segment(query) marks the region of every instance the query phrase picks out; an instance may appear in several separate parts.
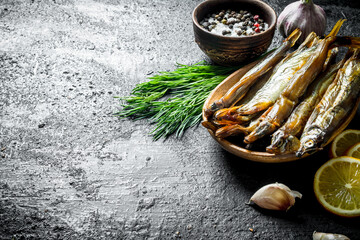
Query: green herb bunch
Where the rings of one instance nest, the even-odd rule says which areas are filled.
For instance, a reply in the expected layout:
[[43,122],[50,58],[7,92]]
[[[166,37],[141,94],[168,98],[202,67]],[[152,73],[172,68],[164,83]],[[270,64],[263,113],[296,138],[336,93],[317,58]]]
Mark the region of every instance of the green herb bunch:
[[177,137],[181,137],[185,130],[190,127],[196,126],[201,122],[202,107],[206,99],[212,90],[231,73],[240,67],[228,67],[213,65],[206,62],[201,62],[193,65],[186,65],[178,64],[176,70],[171,72],[161,72],[157,75],[150,77],[150,81],[139,84],[133,89],[130,96],[124,97],[119,97],[121,101],[122,110],[115,114],[121,118],[130,118],[134,120],[145,119],[149,119],[151,123],[155,124],[155,128],[150,133],[156,141],[162,137],[166,138],[171,134],[175,133]]

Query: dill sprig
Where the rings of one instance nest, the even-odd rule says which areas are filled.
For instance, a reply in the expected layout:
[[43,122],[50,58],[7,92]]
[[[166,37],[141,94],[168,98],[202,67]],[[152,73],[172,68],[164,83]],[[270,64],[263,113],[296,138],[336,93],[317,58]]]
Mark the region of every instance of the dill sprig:
[[138,84],[132,91],[130,96],[118,98],[122,101],[122,110],[115,114],[121,118],[130,118],[134,120],[145,119],[149,119],[151,123],[155,124],[155,128],[150,133],[156,141],[162,137],[166,138],[174,132],[177,137],[181,137],[187,128],[195,126],[199,124],[201,120],[202,107],[206,99],[212,90],[231,73],[240,67],[228,67],[212,65],[206,62],[201,62],[193,65],[188,65],[178,64],[176,70],[169,72],[161,72],[157,75],[149,77],[150,81]]

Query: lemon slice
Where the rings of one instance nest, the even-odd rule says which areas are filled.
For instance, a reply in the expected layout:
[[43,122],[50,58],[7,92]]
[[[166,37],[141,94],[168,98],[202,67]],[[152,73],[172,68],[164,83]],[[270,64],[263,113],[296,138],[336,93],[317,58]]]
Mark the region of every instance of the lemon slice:
[[360,130],[349,129],[344,131],[337,136],[336,136],[331,145],[330,154],[331,157],[337,157],[345,155],[345,153],[350,147],[359,142],[360,142]]
[[319,168],[315,175],[314,182],[314,191],[317,199],[322,206],[327,210],[339,216],[352,217],[360,216],[360,160],[347,156],[343,156],[329,160]]
[[359,159],[360,159],[360,142],[356,144],[349,148],[351,149],[347,150],[345,155],[348,156],[353,157]]

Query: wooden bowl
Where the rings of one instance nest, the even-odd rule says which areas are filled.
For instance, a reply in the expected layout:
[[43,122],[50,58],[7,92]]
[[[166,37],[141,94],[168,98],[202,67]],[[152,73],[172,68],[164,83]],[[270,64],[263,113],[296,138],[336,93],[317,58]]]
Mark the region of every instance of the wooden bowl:
[[[257,162],[272,163],[288,162],[300,159],[300,158],[296,157],[294,153],[284,154],[278,154],[278,155],[265,152],[265,146],[264,148],[264,152],[256,151],[252,151],[244,148],[239,145],[237,140],[236,142],[230,138],[226,138],[224,139],[216,137],[212,130],[208,129],[210,134],[221,146],[223,148],[229,152],[239,157]],[[236,71],[220,83],[210,94],[204,104],[203,109],[202,116],[204,121],[208,121],[205,115],[205,110],[215,101],[221,98],[242,76],[258,62],[253,62],[240,69]],[[349,116],[336,131],[328,141],[325,145],[329,144],[336,136],[344,130],[354,117],[356,113],[360,103],[360,98],[354,105],[353,110]],[[302,158],[309,156],[309,154],[305,154]]]
[[[266,51],[271,44],[275,29],[277,18],[275,11],[267,4],[259,0],[210,0],[200,3],[194,10],[192,16],[195,41],[203,52],[210,57],[211,60],[220,65],[238,65],[255,57],[259,56]],[[252,36],[236,37],[230,37],[217,35],[210,32],[201,27],[199,23],[207,14],[211,14],[222,9],[245,10],[260,15],[269,26],[267,30],[261,33]]]

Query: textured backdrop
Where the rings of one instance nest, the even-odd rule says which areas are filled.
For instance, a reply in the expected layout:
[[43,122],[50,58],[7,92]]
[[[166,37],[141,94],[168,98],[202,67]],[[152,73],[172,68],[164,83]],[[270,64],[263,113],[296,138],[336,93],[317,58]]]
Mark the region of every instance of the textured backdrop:
[[[203,127],[188,130],[181,140],[171,137],[167,140],[154,142],[148,133],[153,126],[144,121],[119,120],[112,114],[119,110],[119,103],[113,96],[126,96],[134,86],[160,71],[173,70],[176,62],[190,64],[206,59],[193,40],[191,13],[200,0],[135,0],[101,1],[81,0],[25,1],[1,0],[0,5],[0,239],[168,239],[172,238],[193,239],[311,239],[313,230],[346,234],[352,239],[360,239],[360,219],[342,219],[328,213],[317,203],[312,190],[313,175],[320,165],[328,159],[326,150],[302,161],[284,164],[259,164],[238,158],[222,150]],[[303,197],[288,213],[274,213],[246,205],[251,195],[261,186],[277,181],[303,193]],[[348,18],[339,35],[360,36],[359,17],[360,9],[355,8],[356,2],[319,0],[328,15],[328,31],[339,18]],[[267,1],[278,13],[291,1]],[[277,32],[272,46],[277,46],[282,41]],[[353,122],[352,127],[358,128],[359,115]]]

